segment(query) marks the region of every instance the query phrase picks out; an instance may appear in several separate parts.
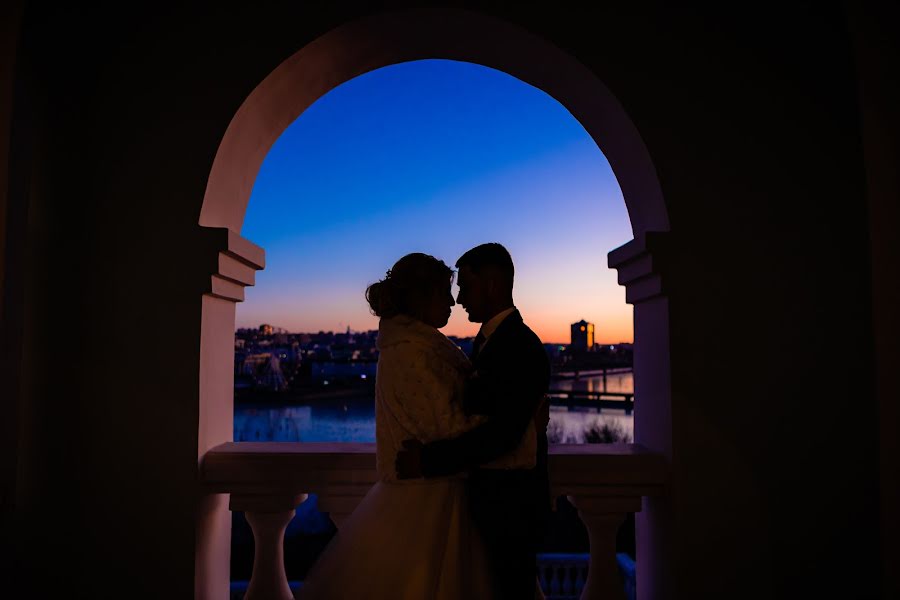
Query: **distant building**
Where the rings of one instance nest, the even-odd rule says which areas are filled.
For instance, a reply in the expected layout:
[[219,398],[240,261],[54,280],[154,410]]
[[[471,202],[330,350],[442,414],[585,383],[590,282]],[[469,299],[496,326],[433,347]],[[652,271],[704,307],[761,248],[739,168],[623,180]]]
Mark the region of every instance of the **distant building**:
[[327,385],[337,383],[345,383],[364,381],[374,381],[377,370],[377,362],[328,362],[315,362],[311,364],[311,379],[313,383]]
[[250,377],[258,387],[275,391],[282,391],[287,388],[287,382],[282,372],[278,356],[271,353],[259,353],[246,355],[240,368],[240,375]]
[[261,335],[268,336],[274,334],[274,327],[269,324],[261,324],[259,327],[259,332]]
[[592,350],[594,346],[595,330],[594,324],[582,320],[571,325],[571,342],[570,349],[578,351],[588,351]]

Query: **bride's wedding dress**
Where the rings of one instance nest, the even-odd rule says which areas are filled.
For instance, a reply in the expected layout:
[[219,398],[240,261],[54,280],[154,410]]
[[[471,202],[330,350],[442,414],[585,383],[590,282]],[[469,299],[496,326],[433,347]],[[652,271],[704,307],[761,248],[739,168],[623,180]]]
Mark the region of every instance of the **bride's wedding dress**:
[[380,353],[376,383],[376,454],[379,479],[345,523],[312,568],[299,592],[300,599],[425,599],[452,600],[490,597],[490,582],[482,547],[469,513],[464,478],[458,477],[396,481],[395,458],[403,440],[415,438],[423,442],[454,437],[480,423],[480,417],[465,417],[462,408],[463,387],[471,366],[465,355],[437,329],[404,315],[381,320],[377,342]]

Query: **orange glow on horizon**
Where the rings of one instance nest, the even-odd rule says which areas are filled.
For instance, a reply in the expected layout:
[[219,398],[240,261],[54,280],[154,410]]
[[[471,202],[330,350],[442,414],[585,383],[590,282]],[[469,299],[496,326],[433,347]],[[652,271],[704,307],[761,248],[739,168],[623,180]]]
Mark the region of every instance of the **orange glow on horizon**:
[[[633,343],[633,308],[625,302],[624,288],[616,284],[614,272],[606,270],[588,287],[573,289],[565,284],[572,278],[561,277],[554,279],[552,269],[523,279],[516,293],[516,305],[525,321],[544,343],[570,344],[571,324],[584,320],[594,325],[594,342],[602,344]],[[318,294],[284,294],[256,310],[247,305],[241,306],[238,312],[237,327],[257,328],[261,323],[268,323],[293,333],[315,333],[321,331],[341,332],[350,327],[354,332],[378,329],[378,318],[372,315],[357,291],[358,284],[345,289],[323,290]],[[459,305],[453,307],[449,323],[440,330],[447,336],[470,337],[477,335],[480,324],[469,322],[465,310]]]
[[[522,308],[523,319],[544,343],[569,344],[571,322],[567,321],[561,321],[559,315],[548,315],[544,318],[529,316],[527,309]],[[627,305],[627,315],[615,320],[597,319],[600,323],[595,325],[594,338],[595,343],[604,344],[633,343],[633,324],[630,307]],[[464,311],[455,307],[449,324],[441,330],[445,335],[452,335],[462,337],[471,337],[477,333],[480,325],[475,323],[468,323]],[[577,319],[573,318],[572,323]]]
[[[570,341],[570,326],[577,318],[561,319],[559,314],[544,315],[533,312],[527,308],[519,306],[525,321],[544,343],[551,343],[568,345]],[[630,306],[626,305],[621,314],[617,314],[615,318],[595,318],[599,323],[595,325],[594,342],[601,344],[633,343],[633,324]],[[447,336],[473,337],[477,334],[480,324],[469,322],[462,308],[454,306],[450,322],[441,331]],[[260,323],[271,323],[292,333],[315,333],[323,328],[286,319],[279,319],[272,314],[272,318],[252,322],[244,320],[237,325],[241,327],[257,328]],[[349,324],[354,332],[378,329],[378,318],[366,313],[364,317]],[[341,323],[336,326],[323,329],[338,332],[346,330],[347,324]]]

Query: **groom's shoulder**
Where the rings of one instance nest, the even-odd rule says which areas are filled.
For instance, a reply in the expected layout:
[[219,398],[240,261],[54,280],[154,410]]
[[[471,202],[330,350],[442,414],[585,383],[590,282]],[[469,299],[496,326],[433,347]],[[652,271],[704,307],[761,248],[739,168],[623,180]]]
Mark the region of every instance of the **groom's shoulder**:
[[543,352],[543,343],[537,335],[525,322],[519,314],[517,318],[510,322],[510,326],[509,330],[510,336],[516,345],[525,349],[541,349]]
[[531,343],[533,344],[542,345],[542,343],[540,339],[534,331],[522,320],[520,330],[520,335]]

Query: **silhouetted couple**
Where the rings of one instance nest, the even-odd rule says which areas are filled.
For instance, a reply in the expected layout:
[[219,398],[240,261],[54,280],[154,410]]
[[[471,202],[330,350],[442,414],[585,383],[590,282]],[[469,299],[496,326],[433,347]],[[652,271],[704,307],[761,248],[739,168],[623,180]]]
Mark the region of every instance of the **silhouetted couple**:
[[545,398],[550,376],[549,363],[540,340],[524,323],[513,303],[514,264],[505,247],[491,242],[469,250],[457,261],[459,294],[456,300],[466,311],[470,321],[482,324],[469,358],[437,329],[446,326],[454,301],[451,290],[453,271],[439,259],[420,253],[405,255],[388,271],[385,278],[367,288],[366,297],[374,314],[380,318],[377,346],[380,352],[376,383],[376,443],[378,480],[315,564],[300,593],[301,598],[355,599],[376,598],[411,600],[481,598],[529,600],[539,594],[536,575],[536,552],[550,516],[546,428],[549,413]]

